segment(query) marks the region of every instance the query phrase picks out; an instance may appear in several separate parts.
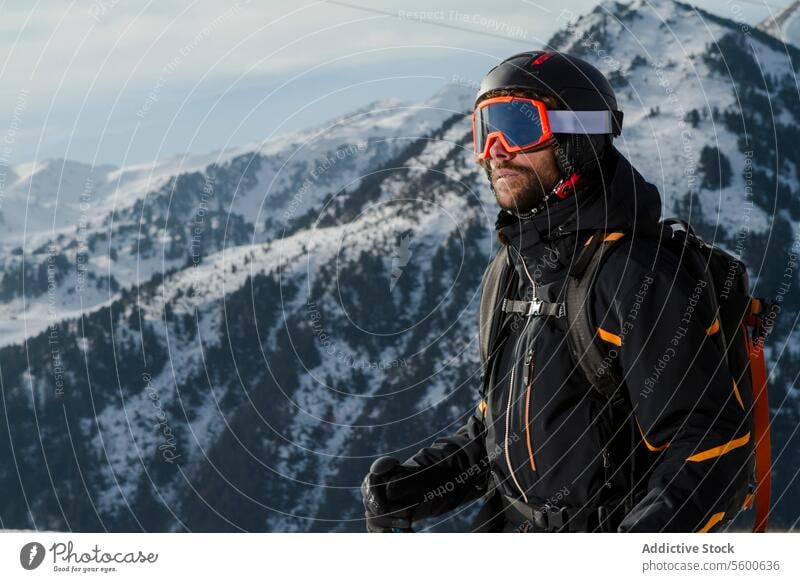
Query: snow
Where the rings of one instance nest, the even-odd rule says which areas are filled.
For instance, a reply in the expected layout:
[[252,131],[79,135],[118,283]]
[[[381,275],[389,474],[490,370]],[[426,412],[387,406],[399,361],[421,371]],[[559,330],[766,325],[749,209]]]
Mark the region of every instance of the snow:
[[[123,211],[156,191],[182,172],[203,171],[210,164],[227,164],[236,157],[254,153],[266,160],[256,177],[257,185],[249,191],[238,190],[228,212],[240,215],[257,223],[258,241],[272,240],[286,224],[281,219],[274,230],[263,230],[265,216],[295,217],[322,205],[331,191],[351,186],[364,174],[374,152],[367,144],[369,140],[377,140],[387,148],[385,155],[394,155],[413,138],[419,137],[439,127],[454,111],[442,106],[443,101],[458,93],[446,88],[424,104],[410,104],[395,100],[380,101],[316,128],[211,154],[174,157],[167,160],[121,168],[88,165],[61,160],[37,161],[9,168],[16,180],[5,192],[2,210],[6,227],[0,245],[0,255],[6,263],[16,264],[19,258],[11,256],[12,249],[20,246],[26,250],[26,260],[35,263],[45,258],[30,255],[32,249],[52,247],[54,253],[63,253],[74,266],[77,251],[85,249],[85,241],[94,234],[112,235],[112,245],[120,251],[115,262],[107,255],[108,242],[101,242],[89,258],[89,269],[99,276],[111,272],[123,288],[146,281],[154,274],[183,265],[184,259],[165,261],[160,255],[144,258],[130,254],[128,249],[137,248],[135,240],[117,234],[125,224]],[[0,316],[4,315],[0,345],[19,342],[44,329],[42,298],[30,296],[26,303],[18,299],[0,305]],[[314,167],[325,170],[314,176],[290,216],[286,212],[299,173],[304,179]],[[83,296],[83,309],[90,310],[106,304],[111,298],[89,294]],[[58,310],[65,318],[78,315],[74,300],[59,298]],[[76,284],[73,276],[55,294],[65,297]],[[153,243],[161,251],[166,240],[157,235]],[[108,226],[112,217],[115,230],[110,234]],[[345,152],[344,160],[336,156],[339,151]],[[27,319],[27,328],[19,323]]]
[[[614,41],[613,62],[598,61],[599,69],[608,74],[621,63],[632,63],[636,56],[645,56],[647,64],[625,70],[628,87],[617,90],[618,105],[625,113],[623,133],[614,145],[662,192],[662,216],[673,215],[673,203],[690,191],[699,192],[705,217],[722,226],[743,224],[744,157],[737,149],[737,136],[709,118],[701,120],[697,129],[682,121],[685,114],[694,109],[709,112],[716,106],[720,111],[737,104],[729,81],[711,73],[699,55],[731,30],[727,27],[709,20],[687,6],[664,0],[637,0],[630,5],[639,11],[633,25],[611,17],[605,18],[607,33]],[[705,145],[716,147],[728,157],[734,172],[732,185],[716,192],[700,191],[694,170],[700,152]],[[761,43],[754,41],[754,47],[772,70],[784,72],[789,61]],[[770,217],[757,206],[749,211],[748,226],[754,233],[769,229]],[[601,15],[594,13],[577,22],[573,38],[576,45]],[[602,3],[607,13],[615,12],[616,2]],[[659,34],[640,36],[637,31],[658,30],[663,27]],[[658,108],[659,114],[651,115],[652,108]]]

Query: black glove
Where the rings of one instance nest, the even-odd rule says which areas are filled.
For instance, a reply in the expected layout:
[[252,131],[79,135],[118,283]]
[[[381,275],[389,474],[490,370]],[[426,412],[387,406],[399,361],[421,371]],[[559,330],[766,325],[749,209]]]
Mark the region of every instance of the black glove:
[[374,462],[364,480],[361,487],[365,510],[367,530],[372,533],[401,532],[410,532],[413,521],[423,519],[430,516],[434,491],[441,483],[443,475],[436,467],[419,467],[400,464],[398,460],[392,457],[381,457]]
[[398,504],[389,500],[388,491],[388,483],[396,476],[407,474],[407,470],[394,457],[381,457],[374,462],[362,483],[361,488],[365,512],[367,531],[371,533],[384,533],[396,531],[411,532],[411,507]]

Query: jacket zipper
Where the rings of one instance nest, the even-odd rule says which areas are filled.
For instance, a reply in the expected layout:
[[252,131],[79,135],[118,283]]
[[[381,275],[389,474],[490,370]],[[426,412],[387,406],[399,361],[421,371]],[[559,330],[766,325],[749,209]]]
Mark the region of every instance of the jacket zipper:
[[[510,456],[509,447],[509,428],[511,411],[511,407],[514,391],[514,380],[516,364],[513,364],[510,376],[509,394],[506,411],[505,426],[504,452],[510,476],[520,493],[525,503],[528,503],[528,499],[515,474]],[[516,344],[513,357],[512,362],[516,362],[520,342],[524,336],[527,327],[531,318],[527,318]]]
[[[505,441],[504,439],[505,456],[510,474],[525,503],[528,503],[528,498],[516,477],[510,458],[509,447],[509,426],[512,400],[514,391],[514,374],[516,367],[517,357],[520,342],[524,336],[531,319],[532,318],[528,317],[517,341],[514,352],[512,369],[510,377],[509,396],[506,411]],[[509,248],[513,248],[520,260],[533,290],[533,296],[536,297],[536,285],[519,250],[509,244]],[[532,355],[531,351],[527,352]]]
[[611,488],[612,486],[610,479],[609,471],[610,467],[610,462],[608,450],[604,446],[602,453],[604,472],[605,483],[604,484],[606,488]]
[[526,379],[527,389],[525,411],[525,428],[528,452],[531,469],[536,472],[536,467],[532,447],[530,419],[530,403],[532,387],[534,364],[534,351],[532,347],[526,355],[525,364],[527,371],[527,377]]

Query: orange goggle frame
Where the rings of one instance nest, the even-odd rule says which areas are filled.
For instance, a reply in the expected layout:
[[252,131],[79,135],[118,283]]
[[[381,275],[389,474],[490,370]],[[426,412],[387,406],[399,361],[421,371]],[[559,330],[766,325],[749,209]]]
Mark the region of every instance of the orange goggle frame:
[[549,141],[555,133],[588,134],[618,134],[621,126],[621,112],[613,112],[608,110],[592,111],[548,110],[544,102],[534,99],[512,96],[504,96],[483,100],[475,109],[472,115],[473,135],[473,148],[476,159],[483,160],[489,156],[489,151],[495,141],[499,140],[508,152],[515,153],[534,148]]

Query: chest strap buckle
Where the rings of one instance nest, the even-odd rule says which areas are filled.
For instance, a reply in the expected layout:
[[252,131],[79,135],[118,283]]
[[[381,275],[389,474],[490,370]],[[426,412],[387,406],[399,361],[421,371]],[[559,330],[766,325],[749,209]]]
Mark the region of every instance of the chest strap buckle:
[[561,302],[556,303],[543,301],[536,299],[531,301],[504,299],[502,305],[502,311],[506,313],[516,313],[528,317],[544,316],[561,317],[565,317],[565,304]]

